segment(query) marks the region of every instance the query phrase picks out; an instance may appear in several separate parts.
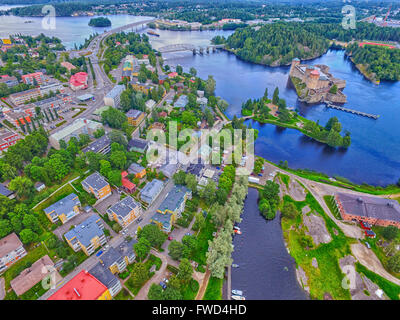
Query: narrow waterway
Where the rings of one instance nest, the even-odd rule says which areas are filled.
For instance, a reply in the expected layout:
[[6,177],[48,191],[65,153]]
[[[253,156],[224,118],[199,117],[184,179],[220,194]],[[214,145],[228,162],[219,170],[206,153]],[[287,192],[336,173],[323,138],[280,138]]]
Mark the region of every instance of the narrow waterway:
[[273,221],[267,221],[259,214],[257,201],[258,197],[258,191],[253,188],[249,188],[248,196],[245,201],[242,219],[240,226],[242,233],[241,235],[235,235],[233,242],[234,246],[233,258],[234,264],[238,264],[240,268],[232,268],[232,289],[242,290],[246,299],[255,300],[298,300],[307,299],[307,296],[300,286],[296,278],[294,260],[288,253],[284,244],[282,231],[280,223],[280,218],[278,215]]

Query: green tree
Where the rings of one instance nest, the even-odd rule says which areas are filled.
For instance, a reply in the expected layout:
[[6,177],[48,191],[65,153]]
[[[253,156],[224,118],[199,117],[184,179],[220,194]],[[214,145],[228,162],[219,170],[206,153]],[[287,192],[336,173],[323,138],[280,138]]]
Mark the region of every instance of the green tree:
[[182,257],[183,247],[182,243],[179,242],[175,240],[172,240],[168,247],[168,253],[171,257],[171,258],[175,260],[179,260]]
[[136,287],[140,287],[144,282],[148,280],[149,274],[149,273],[146,267],[143,263],[135,263],[132,268],[132,271],[130,279],[131,283]]
[[149,253],[151,248],[151,244],[150,243],[147,239],[143,238],[140,238],[138,242],[135,244],[134,245],[134,250],[137,256],[141,261],[145,259]]
[[19,235],[21,240],[24,244],[29,244],[38,240],[38,235],[34,232],[31,230],[26,228],[21,231]]
[[188,259],[184,258],[183,258],[180,263],[179,266],[179,271],[176,277],[184,283],[188,283],[192,278],[193,270],[193,268]]
[[399,229],[394,226],[389,226],[383,229],[385,230],[382,231],[382,235],[385,239],[390,241],[395,239],[398,235],[399,233]]
[[148,294],[148,299],[151,300],[163,300],[163,291],[160,285],[153,283],[152,283],[149,289]]

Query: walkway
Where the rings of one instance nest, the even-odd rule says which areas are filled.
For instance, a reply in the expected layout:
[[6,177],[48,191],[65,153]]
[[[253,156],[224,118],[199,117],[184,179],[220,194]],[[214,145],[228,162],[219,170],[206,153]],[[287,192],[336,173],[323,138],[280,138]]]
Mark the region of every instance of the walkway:
[[200,286],[199,290],[196,296],[195,300],[202,300],[204,296],[206,289],[208,285],[209,280],[211,273],[208,269],[207,269],[202,282]]

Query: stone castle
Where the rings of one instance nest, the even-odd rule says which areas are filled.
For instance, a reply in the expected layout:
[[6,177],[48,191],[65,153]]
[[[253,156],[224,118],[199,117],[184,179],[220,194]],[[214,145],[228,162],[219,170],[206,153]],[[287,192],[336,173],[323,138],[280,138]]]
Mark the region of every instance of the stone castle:
[[290,78],[296,89],[298,95],[301,101],[308,103],[330,102],[335,103],[347,103],[347,97],[342,92],[346,85],[346,81],[335,78],[329,72],[329,67],[325,65],[317,65],[313,66],[304,64],[300,64],[300,59],[296,58],[292,60],[290,71]]

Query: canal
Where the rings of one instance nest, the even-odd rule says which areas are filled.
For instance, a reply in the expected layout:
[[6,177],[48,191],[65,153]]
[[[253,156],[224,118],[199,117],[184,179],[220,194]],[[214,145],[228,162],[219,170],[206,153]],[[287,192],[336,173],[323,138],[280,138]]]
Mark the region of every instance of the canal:
[[278,215],[273,221],[266,221],[259,212],[257,203],[258,195],[258,191],[253,188],[249,188],[248,196],[245,201],[240,228],[242,233],[241,235],[235,235],[233,240],[234,250],[232,256],[234,263],[240,266],[237,268],[232,268],[232,289],[241,290],[246,299],[255,300],[296,300],[307,299],[307,296],[300,286],[296,278],[294,260],[288,253],[284,244],[282,231],[280,223],[280,218]]

